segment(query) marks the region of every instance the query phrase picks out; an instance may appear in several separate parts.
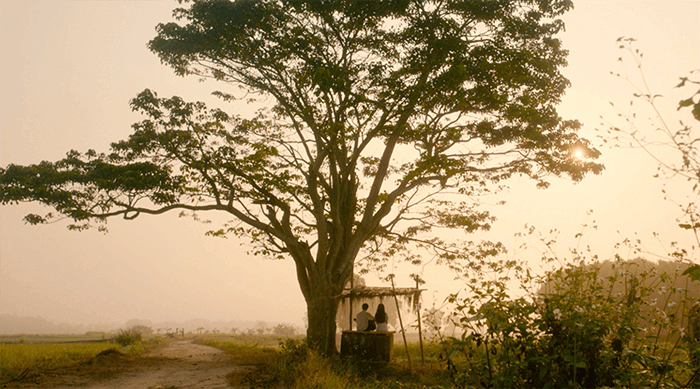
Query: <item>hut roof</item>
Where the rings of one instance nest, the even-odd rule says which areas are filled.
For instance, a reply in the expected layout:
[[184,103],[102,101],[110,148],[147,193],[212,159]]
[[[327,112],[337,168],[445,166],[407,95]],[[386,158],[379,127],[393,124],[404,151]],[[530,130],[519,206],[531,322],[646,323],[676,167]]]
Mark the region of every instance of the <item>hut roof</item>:
[[342,292],[341,297],[344,299],[350,298],[357,299],[382,297],[405,296],[410,296],[417,299],[425,289],[411,288],[405,288],[377,287],[357,286],[352,289],[347,289]]

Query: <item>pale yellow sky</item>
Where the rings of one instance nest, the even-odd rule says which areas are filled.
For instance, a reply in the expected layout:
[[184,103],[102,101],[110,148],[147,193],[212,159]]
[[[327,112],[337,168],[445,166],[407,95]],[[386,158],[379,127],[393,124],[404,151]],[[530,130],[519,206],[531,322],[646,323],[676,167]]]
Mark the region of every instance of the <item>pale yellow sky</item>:
[[[25,226],[20,219],[37,205],[0,207],[0,313],[42,317],[56,322],[83,323],[120,323],[136,317],[154,321],[192,318],[277,321],[301,324],[306,307],[297,286],[292,263],[249,258],[238,242],[203,237],[206,227],[174,215],[110,221],[107,236],[94,231],[70,233],[62,223],[43,226]],[[179,95],[190,100],[214,101],[208,93],[222,86],[176,76],[145,48],[157,23],[168,20],[176,1],[48,1],[0,0],[0,166],[61,159],[69,149],[106,151],[110,142],[126,138],[138,116],[131,112],[127,102],[144,88],[154,89],[162,96]],[[623,35],[638,38],[637,47],[645,53],[645,69],[653,90],[666,94],[680,76],[700,67],[700,46],[697,41],[700,12],[699,1],[634,1],[576,1],[575,10],[566,15],[567,31],[560,37],[570,51],[569,65],[563,72],[573,82],[559,111],[563,117],[584,122],[584,135],[593,138],[601,116],[614,117],[609,100],[623,104],[630,100],[631,90],[622,82],[610,76],[608,71],[618,69],[616,38]],[[491,210],[499,219],[490,235],[509,245],[526,222],[543,230],[560,229],[563,242],[569,244],[591,208],[599,228],[587,237],[603,258],[610,254],[614,243],[635,233],[651,241],[651,231],[661,232],[664,240],[684,240],[674,223],[675,207],[662,199],[660,182],[651,178],[656,165],[637,150],[603,150],[606,170],[602,176],[590,177],[577,185],[557,179],[547,191],[536,190],[532,182],[512,180],[510,191],[502,197],[508,204]],[[427,297],[452,291],[442,289],[451,275],[439,269],[426,269]],[[669,115],[674,115],[676,99],[668,102]],[[410,286],[408,276],[397,281]]]

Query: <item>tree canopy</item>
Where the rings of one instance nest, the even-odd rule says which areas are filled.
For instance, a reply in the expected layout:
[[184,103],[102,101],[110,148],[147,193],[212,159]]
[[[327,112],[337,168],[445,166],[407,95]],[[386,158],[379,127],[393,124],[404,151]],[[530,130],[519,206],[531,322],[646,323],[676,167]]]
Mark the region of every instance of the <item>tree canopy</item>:
[[28,166],[10,165],[0,170],[0,204],[35,200],[53,207],[59,215],[27,215],[28,223],[44,223],[55,217],[71,217],[75,229],[99,227],[111,216],[133,219],[142,214],[160,214],[170,211],[217,211],[232,215],[233,222],[209,233],[213,235],[239,234],[256,242],[260,254],[294,260],[299,284],[309,309],[309,341],[332,353],[335,340],[335,316],[341,291],[353,273],[357,257],[384,249],[383,255],[395,255],[412,242],[437,248],[446,247],[433,228],[473,230],[490,227],[491,216],[474,208],[474,198],[514,175],[528,176],[543,188],[549,176],[567,176],[578,182],[587,172],[600,173],[602,166],[574,155],[596,158],[600,153],[577,135],[580,123],[560,118],[555,109],[569,84],[558,69],[566,65],[567,52],[555,35],[565,27],[557,17],[573,7],[569,0],[454,0],[324,1],[279,0],[193,1],[173,11],[178,22],[160,24],[148,47],[179,75],[216,79],[228,88],[214,93],[225,101],[267,99],[272,105],[249,118],[176,97],[164,98],[147,89],[131,100],[131,107],[145,116],[128,139],[113,143],[109,153],[70,151],[64,160]]

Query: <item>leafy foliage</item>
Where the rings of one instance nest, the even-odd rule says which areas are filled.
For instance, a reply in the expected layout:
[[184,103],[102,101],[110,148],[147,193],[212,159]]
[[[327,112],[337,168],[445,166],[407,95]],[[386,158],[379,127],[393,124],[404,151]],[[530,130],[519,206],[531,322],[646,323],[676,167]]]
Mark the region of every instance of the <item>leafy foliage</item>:
[[119,330],[118,335],[114,339],[114,341],[124,347],[130,346],[138,343],[142,341],[142,334],[137,326],[124,330]]
[[272,330],[272,333],[279,336],[288,337],[296,335],[297,331],[297,327],[293,324],[282,323],[278,323]]
[[[563,265],[537,278],[523,260],[497,260],[490,262],[488,270],[476,268],[469,270],[467,287],[463,293],[452,295],[451,302],[455,304],[454,323],[458,329],[458,337],[443,337],[443,357],[456,385],[481,388],[503,387],[516,388],[688,387],[699,370],[696,356],[700,352],[698,282],[681,276],[681,271],[688,266],[687,262],[668,263],[671,273],[659,270],[661,266],[641,260],[627,261],[618,258],[611,262],[597,263],[574,251],[574,256],[569,263],[562,258],[548,258]],[[513,291],[512,284],[520,285],[519,290]]]

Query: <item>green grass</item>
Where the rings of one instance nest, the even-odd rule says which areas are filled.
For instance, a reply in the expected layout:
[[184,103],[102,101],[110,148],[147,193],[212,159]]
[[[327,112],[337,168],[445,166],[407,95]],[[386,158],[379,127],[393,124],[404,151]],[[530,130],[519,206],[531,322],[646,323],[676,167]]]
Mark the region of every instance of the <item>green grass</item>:
[[258,346],[254,344],[248,344],[232,341],[225,338],[218,338],[214,336],[207,336],[209,337],[196,338],[196,343],[210,346],[226,351],[231,357],[233,362],[237,364],[255,366],[272,363],[273,359],[277,358],[278,354],[275,348],[268,346]]
[[[356,389],[391,389],[395,388],[412,389],[422,389],[450,387],[452,383],[442,368],[438,366],[420,362],[420,357],[412,363],[412,368],[409,368],[406,360],[395,357],[389,365],[381,367],[359,363],[353,363],[337,358],[329,360],[310,350],[307,355],[292,363],[283,356],[267,366],[262,375],[268,382],[263,382],[261,386],[266,386],[284,388],[333,388]],[[409,344],[409,351],[413,346]],[[420,349],[416,344],[415,348]]]
[[[421,348],[419,343],[408,343],[408,354],[413,365],[418,365],[424,362],[426,364],[433,365],[438,363],[438,357],[441,351],[440,345],[436,343],[424,343],[421,358]],[[406,348],[403,343],[395,343],[393,347],[393,355],[392,362],[395,363],[408,364],[408,358],[406,352]]]
[[358,366],[344,366],[350,369],[355,377],[356,386],[348,386],[348,388],[374,388],[379,389],[392,388],[419,389],[452,387],[453,384],[439,359],[441,348],[439,344],[426,341],[423,346],[423,358],[421,358],[421,348],[419,343],[408,343],[408,354],[412,363],[409,364],[405,346],[402,342],[394,344],[391,363],[381,368]]
[[[196,335],[195,338],[198,342],[214,340],[227,343],[232,343],[240,345],[245,345],[259,347],[265,347],[278,348],[280,340],[284,338],[277,335],[269,334],[237,334],[233,335],[225,334],[205,334],[203,335]],[[306,337],[303,335],[298,335],[291,338],[295,339],[302,339]]]
[[93,358],[103,350],[118,348],[117,344],[102,342],[101,343],[79,344],[0,344],[0,382],[7,382],[30,370],[34,372],[52,370],[58,368],[71,366],[86,362]]

